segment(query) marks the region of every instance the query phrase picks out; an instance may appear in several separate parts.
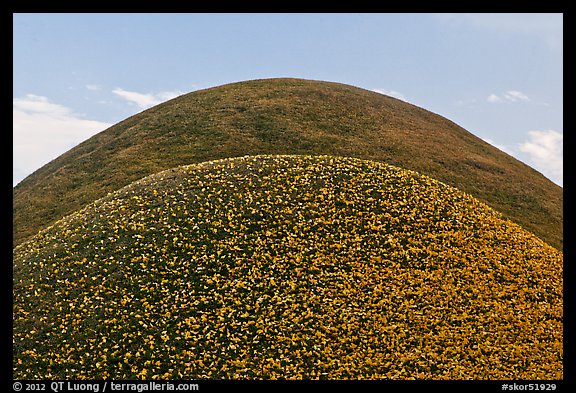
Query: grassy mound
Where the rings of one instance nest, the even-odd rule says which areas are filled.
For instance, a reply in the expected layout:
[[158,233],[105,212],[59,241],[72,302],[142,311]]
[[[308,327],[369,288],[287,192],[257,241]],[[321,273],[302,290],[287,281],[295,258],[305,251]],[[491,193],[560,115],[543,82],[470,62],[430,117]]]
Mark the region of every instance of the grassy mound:
[[14,246],[28,239],[57,220],[112,192],[146,176],[177,166],[224,158],[264,154],[296,154],[346,156],[382,162],[419,172],[453,186],[479,199],[559,250],[562,246],[563,198],[562,189],[531,168],[489,144],[445,118],[405,102],[374,92],[343,84],[297,79],[268,79],[235,83],[190,93],[161,104],[129,118],[92,137],[38,170],[15,187],[13,193],[13,222]]
[[417,173],[381,163],[350,158],[298,156],[259,156],[220,160],[176,168],[147,177],[101,199],[56,223],[14,250],[14,378],[215,379],[319,378],[548,379],[562,378],[562,254],[469,195]]

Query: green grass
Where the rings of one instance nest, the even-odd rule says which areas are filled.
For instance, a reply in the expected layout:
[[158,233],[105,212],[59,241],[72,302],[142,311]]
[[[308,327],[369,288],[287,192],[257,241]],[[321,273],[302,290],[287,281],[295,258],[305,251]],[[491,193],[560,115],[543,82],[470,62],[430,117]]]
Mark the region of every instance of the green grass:
[[562,189],[537,172],[481,140],[447,119],[407,103],[370,91],[343,84],[296,79],[268,79],[229,84],[184,95],[131,117],[89,139],[35,172],[13,189],[14,245],[21,243],[57,220],[103,196],[145,176],[176,166],[229,157],[260,154],[326,154],[360,158],[389,163],[420,172],[475,196],[558,249],[562,250]]
[[324,156],[261,156],[213,161],[177,168],[149,176],[103,198],[53,224],[14,250],[13,378],[18,379],[207,379],[383,379],[562,379],[562,259],[561,253],[468,194],[415,172],[372,161]]

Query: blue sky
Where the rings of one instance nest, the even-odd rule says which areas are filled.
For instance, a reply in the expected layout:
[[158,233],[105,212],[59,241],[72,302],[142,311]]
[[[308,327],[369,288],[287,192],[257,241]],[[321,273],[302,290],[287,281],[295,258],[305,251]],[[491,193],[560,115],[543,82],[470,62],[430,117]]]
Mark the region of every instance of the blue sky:
[[276,77],[295,77],[344,83],[394,96],[444,116],[536,169],[558,184],[563,186],[563,14],[350,14],[346,13],[244,14],[22,14],[13,15],[13,184],[87,138],[128,117],[160,102],[191,91],[245,80]]

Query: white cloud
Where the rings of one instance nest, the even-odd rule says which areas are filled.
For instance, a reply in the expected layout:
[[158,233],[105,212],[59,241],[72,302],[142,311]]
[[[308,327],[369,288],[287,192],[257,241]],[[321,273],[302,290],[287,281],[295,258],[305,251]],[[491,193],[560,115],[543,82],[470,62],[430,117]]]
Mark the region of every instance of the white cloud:
[[86,89],[93,91],[97,91],[101,90],[101,87],[99,85],[95,84],[88,84],[84,86],[86,87]]
[[75,113],[67,107],[51,102],[46,97],[28,94],[24,98],[13,98],[13,185],[15,185],[25,177],[34,171],[83,141],[97,133],[111,126],[111,124],[94,120],[85,119],[80,115]]
[[120,97],[137,106],[141,109],[146,109],[183,94],[183,92],[177,91],[166,91],[153,94],[154,93],[142,93],[125,90],[121,88],[117,88],[113,90],[113,93]]
[[510,102],[517,102],[522,101],[526,102],[531,100],[526,94],[516,90],[509,90],[499,95],[495,94],[491,94],[487,97],[486,101],[490,103],[499,103],[507,101]]
[[69,109],[63,106],[49,102],[47,98],[45,97],[32,94],[28,94],[23,98],[17,98],[13,99],[13,107],[14,111],[39,114],[40,113],[49,113],[53,116],[58,117],[67,117],[71,112]]
[[519,145],[519,150],[527,154],[533,163],[535,168],[551,180],[560,185],[563,183],[563,134],[553,130],[539,131],[528,131],[529,140]]
[[491,103],[495,103],[502,102],[502,98],[495,94],[491,94],[487,97],[487,101]]
[[503,94],[504,98],[508,100],[513,102],[518,101],[530,101],[530,99],[524,93],[517,91],[513,90],[509,90]]
[[372,89],[372,91],[377,92],[377,93],[393,97],[401,100],[406,101],[406,99],[403,94],[399,92],[394,90],[378,89]]

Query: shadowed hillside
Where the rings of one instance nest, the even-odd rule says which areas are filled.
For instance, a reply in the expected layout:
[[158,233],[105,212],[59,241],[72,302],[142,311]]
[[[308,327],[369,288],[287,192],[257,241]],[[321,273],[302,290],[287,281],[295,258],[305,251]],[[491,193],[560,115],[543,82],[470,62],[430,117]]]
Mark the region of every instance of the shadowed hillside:
[[447,119],[412,105],[371,91],[336,83],[294,79],[266,79],[230,84],[187,94],[164,103],[131,117],[94,136],[33,173],[13,189],[14,245],[19,244],[58,219],[115,190],[145,176],[176,166],[221,158],[260,154],[329,154],[381,161],[417,171],[456,187],[478,198],[558,249],[562,249],[562,189],[534,170],[478,138]]

